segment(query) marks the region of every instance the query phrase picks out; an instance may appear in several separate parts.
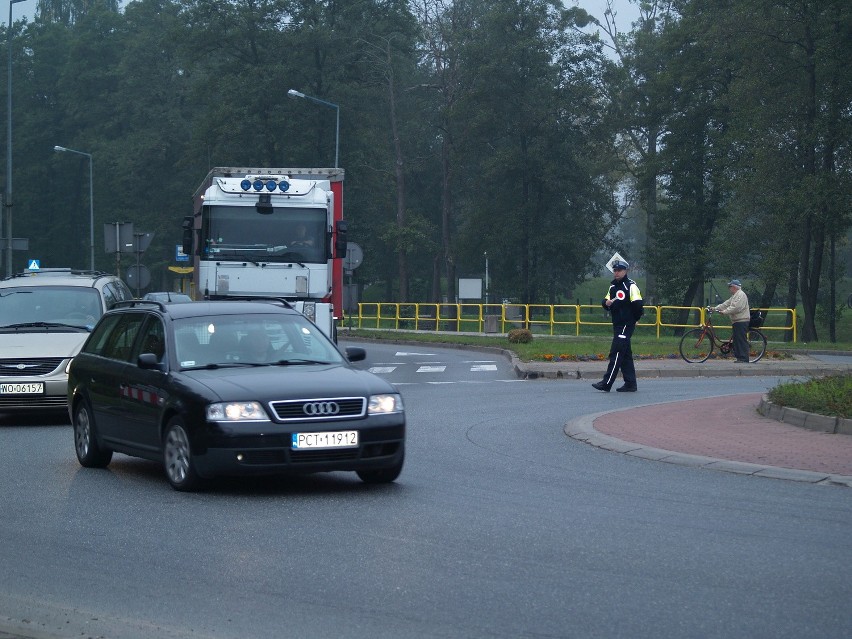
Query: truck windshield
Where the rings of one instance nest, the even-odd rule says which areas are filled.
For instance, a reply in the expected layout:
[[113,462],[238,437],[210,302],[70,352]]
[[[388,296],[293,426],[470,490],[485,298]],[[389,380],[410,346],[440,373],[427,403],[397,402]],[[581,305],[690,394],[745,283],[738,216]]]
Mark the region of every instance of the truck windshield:
[[202,218],[203,259],[213,259],[219,261],[235,261],[325,263],[328,259],[326,243],[326,209],[294,208],[274,208],[272,214],[259,214],[254,207],[211,206],[203,208]]

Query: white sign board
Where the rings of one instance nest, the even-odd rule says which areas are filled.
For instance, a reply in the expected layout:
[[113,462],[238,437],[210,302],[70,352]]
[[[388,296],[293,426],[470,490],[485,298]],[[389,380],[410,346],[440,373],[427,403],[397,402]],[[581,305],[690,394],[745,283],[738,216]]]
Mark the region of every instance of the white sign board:
[[476,278],[464,279],[460,278],[458,281],[458,297],[460,300],[467,299],[482,299],[482,278]]
[[617,252],[613,254],[613,255],[606,264],[606,268],[611,272],[613,272],[612,264],[617,260],[622,260],[620,261],[628,262]]

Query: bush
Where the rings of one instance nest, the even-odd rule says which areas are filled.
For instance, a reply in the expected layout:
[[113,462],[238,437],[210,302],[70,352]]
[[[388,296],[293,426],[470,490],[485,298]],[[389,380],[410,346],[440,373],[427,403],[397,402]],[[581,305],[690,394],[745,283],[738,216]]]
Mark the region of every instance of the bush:
[[776,404],[814,413],[845,418],[852,418],[852,375],[846,374],[840,374],[820,378],[816,378],[806,382],[794,382],[782,384],[769,391],[767,395],[769,400]]
[[533,342],[533,334],[527,329],[511,329],[508,334],[508,339],[510,343],[521,343],[525,344]]

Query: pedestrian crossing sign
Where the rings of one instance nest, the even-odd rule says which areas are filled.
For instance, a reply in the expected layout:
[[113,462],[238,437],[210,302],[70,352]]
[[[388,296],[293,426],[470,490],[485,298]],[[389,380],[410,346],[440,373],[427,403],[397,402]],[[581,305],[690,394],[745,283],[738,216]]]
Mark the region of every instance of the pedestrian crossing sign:
[[28,270],[32,271],[36,271],[40,270],[40,260],[32,259],[28,261]]

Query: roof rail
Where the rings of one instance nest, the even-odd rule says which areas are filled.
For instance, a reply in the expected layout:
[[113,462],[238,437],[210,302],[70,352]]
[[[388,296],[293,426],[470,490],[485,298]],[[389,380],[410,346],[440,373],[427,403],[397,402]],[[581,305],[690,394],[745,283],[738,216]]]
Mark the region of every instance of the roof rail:
[[139,306],[157,306],[161,311],[166,312],[166,303],[156,300],[132,299],[134,300],[125,300],[116,302],[112,307],[112,309],[121,308],[133,308]]
[[208,297],[203,301],[246,301],[269,302],[279,303],[285,307],[295,310],[293,304],[284,297],[277,296],[251,295],[233,295],[225,297]]
[[81,275],[85,276],[98,277],[110,275],[109,273],[102,271],[87,269],[76,269],[68,267],[52,267],[50,268],[42,268],[35,270],[25,269],[24,271],[13,274],[3,279],[8,279],[34,276],[39,275]]

